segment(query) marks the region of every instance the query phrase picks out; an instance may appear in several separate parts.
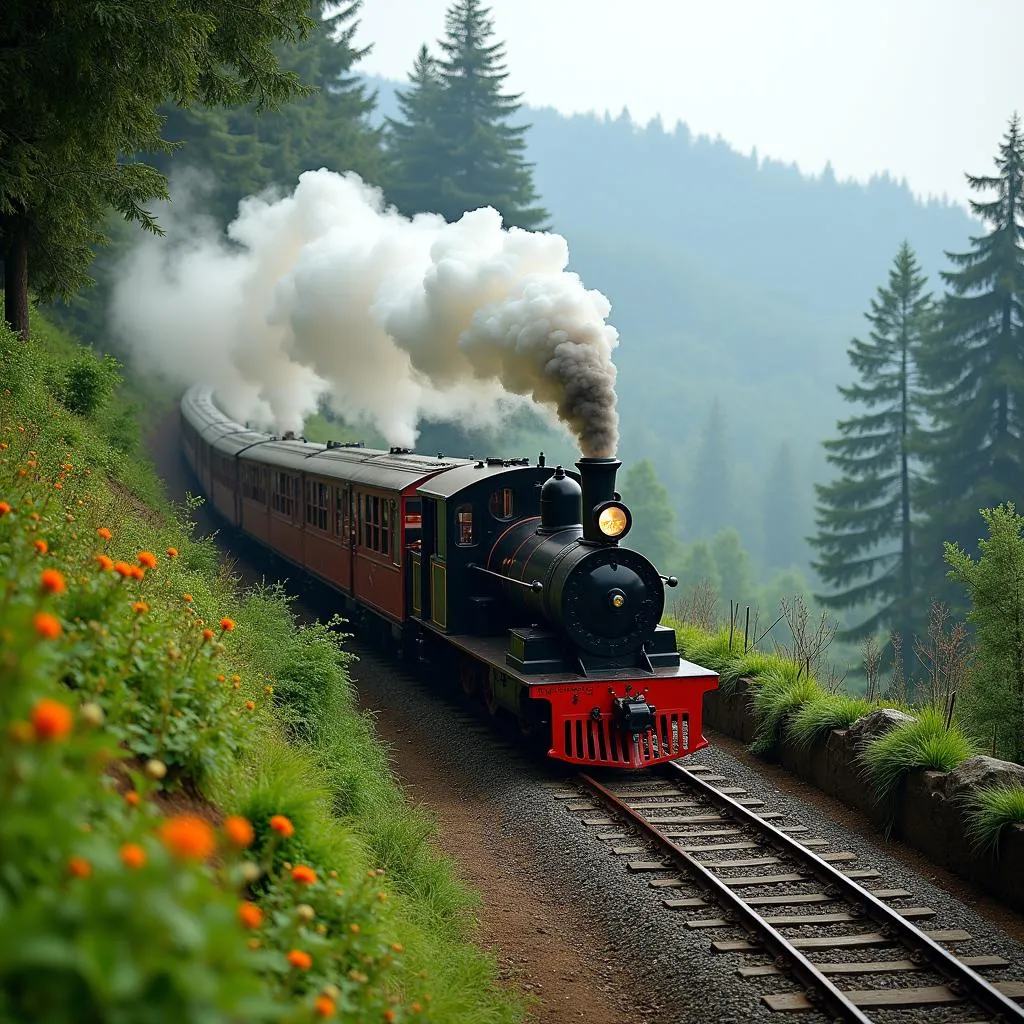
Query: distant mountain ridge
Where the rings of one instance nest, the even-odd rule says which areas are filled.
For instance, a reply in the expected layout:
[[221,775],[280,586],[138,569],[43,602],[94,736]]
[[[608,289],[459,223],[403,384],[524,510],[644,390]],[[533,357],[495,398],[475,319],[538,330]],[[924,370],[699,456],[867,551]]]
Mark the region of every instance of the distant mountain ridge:
[[[947,267],[944,250],[962,251],[980,227],[957,203],[917,199],[906,184],[881,174],[866,184],[837,181],[831,170],[812,178],[794,166],[741,154],[725,142],[691,134],[684,124],[668,132],[656,121],[643,128],[623,116],[573,115],[523,106],[517,121],[533,126],[526,137],[536,185],[555,229],[569,240],[572,270],[609,297],[621,341],[616,357],[623,428],[622,458],[652,457],[679,508],[687,504],[693,487],[708,485],[691,479],[694,451],[715,396],[727,411],[734,475],[748,485],[732,488],[742,506],[731,510],[730,519],[757,550],[750,505],[770,482],[763,477],[775,451],[788,439],[797,464],[800,494],[794,496],[794,528],[807,532],[812,524],[813,483],[827,473],[820,443],[849,412],[835,388],[851,379],[846,353],[851,337],[865,332],[864,314],[904,238],[910,242],[938,292],[937,270]],[[378,95],[378,116],[398,116],[393,91],[402,84],[368,76]]]

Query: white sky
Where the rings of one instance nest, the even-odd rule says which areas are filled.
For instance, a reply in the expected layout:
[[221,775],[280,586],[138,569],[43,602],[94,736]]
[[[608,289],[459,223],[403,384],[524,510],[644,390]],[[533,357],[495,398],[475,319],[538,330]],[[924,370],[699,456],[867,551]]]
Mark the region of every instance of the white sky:
[[[568,111],[629,111],[641,123],[659,113],[667,127],[682,119],[698,134],[720,135],[744,153],[756,146],[760,154],[796,162],[804,171],[818,173],[830,159],[837,176],[862,179],[886,169],[920,194],[947,195],[962,202],[970,194],[962,173],[987,174],[1013,110],[1024,112],[1024,0],[490,0],[497,38],[505,42],[510,89],[523,93],[523,102]],[[364,0],[357,40],[375,47],[360,66],[365,71],[405,81],[419,46],[441,37],[447,0]]]

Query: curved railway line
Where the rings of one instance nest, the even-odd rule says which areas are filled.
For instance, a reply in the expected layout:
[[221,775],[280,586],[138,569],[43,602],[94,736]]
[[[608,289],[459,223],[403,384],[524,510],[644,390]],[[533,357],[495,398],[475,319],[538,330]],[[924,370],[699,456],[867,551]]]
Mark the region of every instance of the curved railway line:
[[[603,842],[618,844],[641,838],[645,845],[613,845],[612,853],[626,858],[629,871],[657,874],[650,883],[668,907],[686,914],[685,928],[742,931],[745,937],[714,940],[712,953],[742,953],[758,960],[736,970],[741,979],[789,975],[801,990],[765,994],[761,1000],[774,1012],[818,1011],[833,1020],[867,1022],[876,1011],[908,1011],[918,1018],[926,1008],[953,1005],[971,1008],[970,1021],[1024,1021],[1024,981],[989,981],[979,973],[1008,969],[1010,962],[997,955],[957,958],[942,945],[969,941],[972,935],[957,927],[923,930],[913,923],[936,917],[929,907],[903,905],[913,894],[903,888],[887,888],[879,872],[869,868],[839,868],[857,859],[850,851],[814,852],[828,843],[809,836],[806,825],[785,825],[782,812],[755,812],[764,802],[742,797],[744,790],[722,785],[727,780],[701,765],[683,767],[675,762],[641,776],[602,783],[587,773],[574,776],[579,789],[561,788],[554,793]],[[649,854],[652,846],[660,859],[631,859]],[[673,890],[691,890],[694,895],[680,896]]]

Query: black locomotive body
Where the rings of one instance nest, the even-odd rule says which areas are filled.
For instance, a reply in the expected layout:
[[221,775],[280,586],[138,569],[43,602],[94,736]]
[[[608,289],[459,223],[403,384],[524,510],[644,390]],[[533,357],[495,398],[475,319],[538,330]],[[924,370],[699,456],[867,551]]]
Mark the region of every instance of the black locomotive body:
[[385,452],[355,446],[317,445],[255,433],[220,414],[208,392],[193,388],[182,401],[185,454],[218,511],[255,538],[337,588],[348,611],[371,615],[407,650],[457,676],[467,693],[479,692],[492,714],[504,709],[516,715],[525,732],[548,737],[548,755],[568,762],[636,768],[688,755],[706,745],[701,728],[703,694],[718,685],[715,673],[679,659],[673,630],[661,625],[667,579],[640,553],[619,544],[631,525],[631,515],[614,490],[617,459],[580,459],[574,472],[517,460],[432,458],[397,449]]

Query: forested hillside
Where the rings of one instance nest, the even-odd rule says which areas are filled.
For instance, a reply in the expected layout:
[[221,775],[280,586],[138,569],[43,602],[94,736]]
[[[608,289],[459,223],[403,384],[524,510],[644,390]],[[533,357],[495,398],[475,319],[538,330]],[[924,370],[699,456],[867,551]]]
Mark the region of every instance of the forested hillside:
[[[795,555],[804,566],[808,555],[801,538],[813,530],[813,484],[829,477],[820,443],[845,413],[836,385],[850,380],[846,346],[864,327],[863,313],[903,239],[910,240],[929,276],[946,267],[944,251],[960,249],[977,226],[958,204],[918,201],[906,185],[883,175],[866,185],[805,176],[794,166],[738,153],[723,141],[692,135],[682,123],[670,131],[658,122],[639,127],[629,117],[563,116],[553,110],[523,107],[518,120],[532,125],[526,145],[540,199],[550,213],[552,228],[568,238],[573,269],[608,296],[621,340],[616,356],[623,423],[622,458],[651,457],[671,496],[684,543],[734,524],[763,570],[787,566]],[[395,83],[369,76],[365,80],[377,93],[376,117],[396,116]],[[716,428],[711,412],[717,398],[721,416]],[[700,457],[706,437],[713,450]]]

